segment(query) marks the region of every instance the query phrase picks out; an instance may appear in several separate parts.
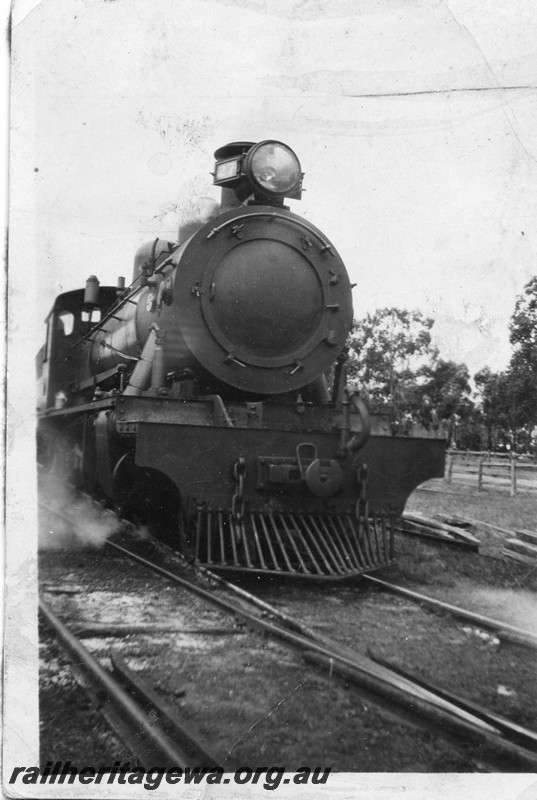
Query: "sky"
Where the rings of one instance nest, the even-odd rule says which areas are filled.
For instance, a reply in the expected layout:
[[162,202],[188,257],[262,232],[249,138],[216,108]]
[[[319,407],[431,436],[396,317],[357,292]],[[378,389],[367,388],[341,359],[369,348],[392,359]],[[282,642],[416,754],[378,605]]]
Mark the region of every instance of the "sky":
[[178,226],[200,196],[219,196],[210,176],[215,148],[230,141],[275,138],[288,143],[299,156],[305,175],[303,201],[291,201],[291,207],[321,228],[340,252],[353,283],[356,318],[385,305],[419,309],[435,319],[434,335],[442,357],[466,362],[472,372],[485,365],[501,370],[509,360],[508,324],[517,296],[537,268],[537,8],[533,0],[476,2],[472,0],[159,0],[20,0],[14,4],[12,75],[10,212],[16,275],[10,274],[12,292],[27,292],[30,279],[36,316],[32,339],[37,349],[43,337],[42,321],[58,292],[79,288],[93,272],[106,285],[132,273],[133,254],[139,245],[160,235],[175,240]]

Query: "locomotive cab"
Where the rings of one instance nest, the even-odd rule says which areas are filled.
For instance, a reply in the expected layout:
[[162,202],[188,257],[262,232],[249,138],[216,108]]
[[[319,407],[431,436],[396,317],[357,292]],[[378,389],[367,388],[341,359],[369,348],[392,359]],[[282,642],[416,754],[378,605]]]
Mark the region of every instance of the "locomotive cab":
[[37,384],[37,410],[41,412],[71,402],[73,393],[76,388],[81,365],[75,349],[82,339],[101,318],[117,299],[117,287],[99,287],[98,302],[86,303],[87,290],[73,290],[59,295],[45,320],[46,326],[46,342],[38,352],[36,360]]

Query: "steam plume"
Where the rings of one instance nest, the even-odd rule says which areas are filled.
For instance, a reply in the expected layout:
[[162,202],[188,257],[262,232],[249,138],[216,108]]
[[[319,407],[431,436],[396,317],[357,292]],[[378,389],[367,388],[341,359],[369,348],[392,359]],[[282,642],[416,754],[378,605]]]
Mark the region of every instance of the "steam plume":
[[109,537],[120,529],[122,524],[113,514],[97,506],[90,498],[79,494],[67,487],[51,474],[40,476],[38,496],[39,500],[39,527],[38,546],[40,550],[85,547],[89,546],[100,547]]

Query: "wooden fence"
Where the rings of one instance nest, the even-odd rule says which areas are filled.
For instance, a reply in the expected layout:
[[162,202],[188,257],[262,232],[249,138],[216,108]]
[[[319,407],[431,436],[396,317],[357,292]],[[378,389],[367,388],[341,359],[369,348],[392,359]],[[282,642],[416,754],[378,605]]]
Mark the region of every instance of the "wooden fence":
[[467,479],[473,480],[471,476],[476,475],[478,492],[483,491],[484,483],[492,484],[498,488],[509,488],[509,494],[514,497],[520,489],[529,491],[537,490],[537,464],[534,459],[524,458],[508,453],[498,453],[487,451],[461,451],[449,450],[447,454],[445,478],[448,483],[465,481]]

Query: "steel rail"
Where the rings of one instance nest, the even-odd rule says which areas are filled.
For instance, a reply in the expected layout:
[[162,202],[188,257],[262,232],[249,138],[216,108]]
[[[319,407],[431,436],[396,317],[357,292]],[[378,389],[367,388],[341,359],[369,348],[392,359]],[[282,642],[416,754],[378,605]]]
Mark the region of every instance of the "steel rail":
[[321,642],[319,637],[311,638],[259,617],[251,612],[243,609],[167,569],[114,542],[108,541],[108,545],[233,616],[242,618],[253,628],[269,634],[290,646],[306,652],[309,660],[313,659],[322,666],[383,698],[388,697],[390,701],[434,724],[441,734],[447,732],[479,744],[496,758],[503,758],[512,765],[533,770],[537,769],[537,754],[508,740],[501,730],[449,701],[365,657],[325,638]]
[[40,614],[59,642],[71,661],[74,674],[98,707],[100,712],[122,740],[147,769],[155,767],[215,766],[218,762],[202,748],[188,730],[176,722],[173,739],[166,731],[170,726],[168,721],[163,719],[161,710],[143,688],[138,691],[138,696],[146,694],[145,711],[100,664],[87,649],[60,620],[41,597],[39,603]]
[[474,612],[469,611],[429,596],[421,594],[397,585],[369,575],[363,575],[362,577],[370,583],[389,592],[408,598],[414,602],[429,606],[436,609],[445,611],[449,613],[495,631],[499,637],[537,648],[537,636],[530,631],[502,622]]
[[[196,564],[195,569],[197,573],[226,590],[235,594],[247,602],[257,606],[262,612],[280,620],[288,628],[312,637],[316,635],[313,631],[283,612],[237,585],[228,581],[220,575],[201,564]],[[174,558],[179,560],[185,567],[191,566],[184,556],[169,546],[158,541],[158,547],[165,551]]]
[[[395,682],[387,683],[382,693],[383,698],[396,705],[414,717],[418,717],[432,723],[441,737],[451,740],[455,739],[458,744],[472,745],[472,760],[479,758],[480,762],[485,762],[491,771],[535,771],[537,764],[537,754],[501,734],[497,726],[491,734],[489,724],[481,730],[475,722],[479,717],[472,715],[474,722],[469,723],[448,713],[443,713],[436,710],[431,711],[429,704],[418,697],[412,697],[409,693],[398,692]],[[325,668],[330,674],[335,673],[350,683],[358,683],[374,695],[379,693],[374,683],[361,675],[355,668],[344,663],[336,663],[322,654],[311,651],[304,654],[306,661],[317,667]],[[394,709],[391,705],[389,710],[393,713]]]
[[457,704],[489,723],[496,726],[501,730],[509,735],[512,740],[530,749],[537,750],[537,734],[490,711],[482,706],[459,696],[433,683],[414,676],[402,667],[374,653],[368,647],[368,655],[375,661],[391,669],[398,674],[411,679],[420,685]]
[[111,660],[114,671],[118,674],[132,696],[135,697],[145,711],[154,718],[156,712],[158,723],[174,742],[181,742],[182,746],[191,759],[190,763],[194,765],[217,765],[216,759],[208,754],[204,746],[191,731],[185,728],[163,704],[161,700],[149,685],[138,675],[131,670],[118,652],[113,650],[111,654]]

